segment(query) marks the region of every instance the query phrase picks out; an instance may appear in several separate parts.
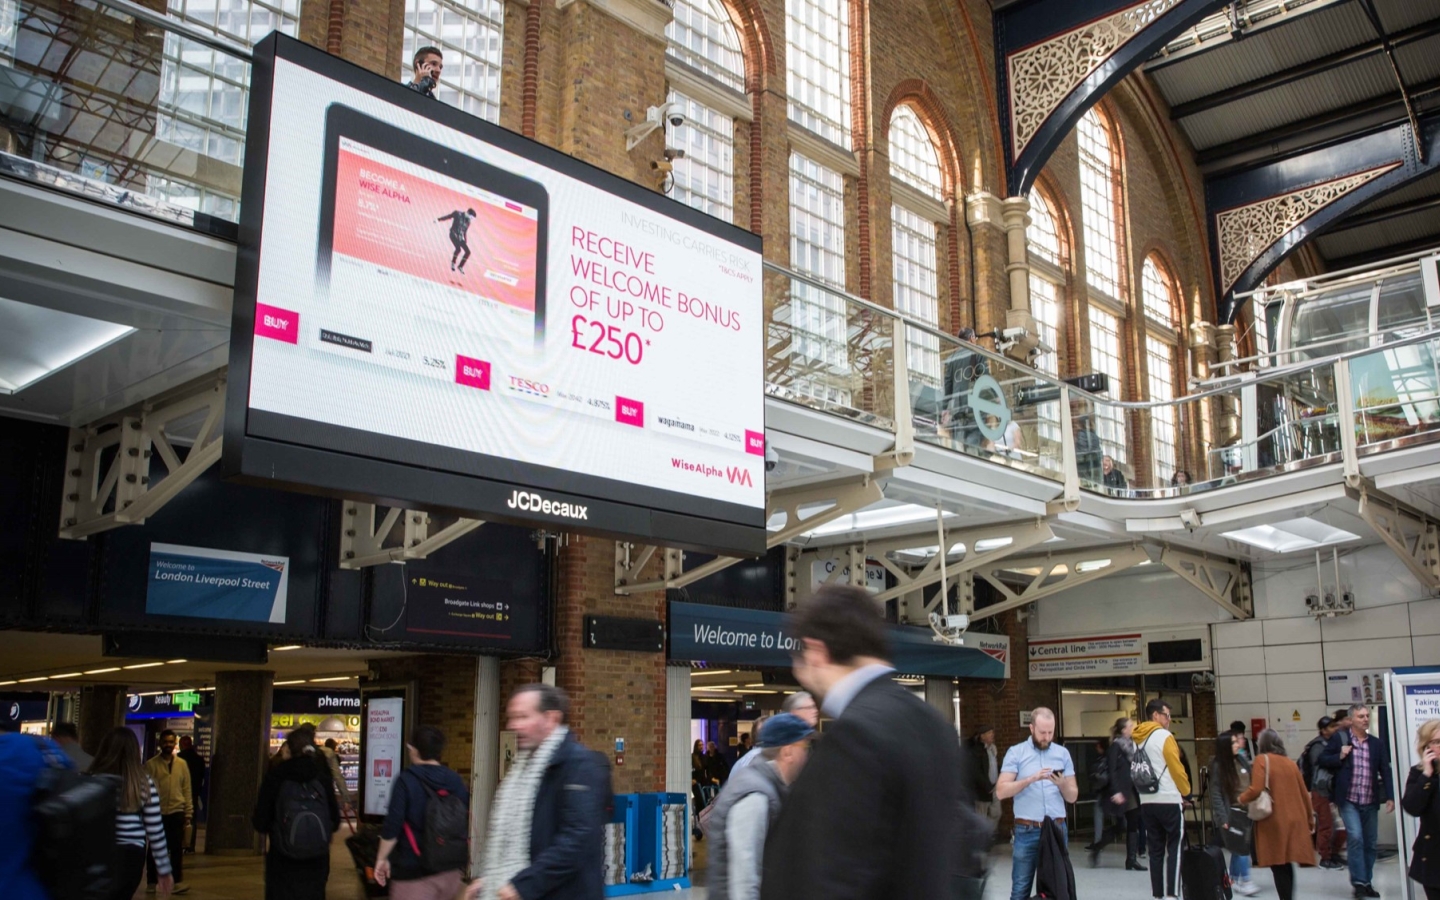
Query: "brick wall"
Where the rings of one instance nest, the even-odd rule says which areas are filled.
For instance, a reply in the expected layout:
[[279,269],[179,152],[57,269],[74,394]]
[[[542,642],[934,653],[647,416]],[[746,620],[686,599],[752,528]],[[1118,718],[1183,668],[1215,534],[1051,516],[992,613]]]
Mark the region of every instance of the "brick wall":
[[477,662],[474,656],[423,655],[410,657],[377,659],[372,665],[378,671],[382,682],[415,682],[417,686],[414,696],[414,723],[438,726],[448,738],[441,760],[468,781],[472,772],[474,753],[474,721]]

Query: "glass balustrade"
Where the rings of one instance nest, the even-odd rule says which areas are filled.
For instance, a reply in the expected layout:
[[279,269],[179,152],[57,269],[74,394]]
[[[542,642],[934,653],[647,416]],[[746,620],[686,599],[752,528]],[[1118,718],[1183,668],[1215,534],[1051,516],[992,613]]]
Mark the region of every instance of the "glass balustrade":
[[1033,367],[980,354],[976,346],[907,322],[907,363],[918,358],[919,364],[909,364],[907,384],[916,440],[998,462],[1057,480],[1064,480],[1060,387],[1042,379]]
[[[169,10],[170,16],[196,19],[168,26],[163,2],[123,8],[66,0],[0,0],[0,173],[209,232],[232,235],[240,198],[250,68],[243,49],[224,50],[231,43],[224,26],[233,16],[220,14],[217,0]],[[245,20],[257,38],[278,26],[293,31],[298,2],[287,14],[236,0],[223,8],[245,6]],[[257,10],[268,19],[252,23]]]
[[765,362],[767,395],[890,430],[895,427],[895,329],[900,320],[884,311],[817,284],[769,269],[765,276],[765,297],[768,317]]
[[1354,406],[1353,422],[1359,452],[1373,453],[1389,448],[1434,440],[1440,437],[1440,365],[1436,362],[1440,353],[1440,336],[1426,340],[1413,341],[1354,357],[1347,362]]

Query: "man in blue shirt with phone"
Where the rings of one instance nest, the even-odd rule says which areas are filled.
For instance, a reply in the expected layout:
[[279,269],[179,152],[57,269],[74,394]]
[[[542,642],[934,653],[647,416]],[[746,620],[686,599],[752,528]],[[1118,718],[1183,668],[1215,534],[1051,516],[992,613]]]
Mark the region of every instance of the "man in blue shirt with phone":
[[1029,900],[1035,878],[1042,826],[1047,817],[1054,820],[1062,835],[1068,837],[1066,829],[1066,805],[1078,799],[1078,786],[1073,762],[1067,748],[1053,742],[1056,728],[1055,713],[1041,706],[1033,711],[1029,739],[1007,750],[995,788],[996,801],[1013,798],[1014,835],[1011,900]]

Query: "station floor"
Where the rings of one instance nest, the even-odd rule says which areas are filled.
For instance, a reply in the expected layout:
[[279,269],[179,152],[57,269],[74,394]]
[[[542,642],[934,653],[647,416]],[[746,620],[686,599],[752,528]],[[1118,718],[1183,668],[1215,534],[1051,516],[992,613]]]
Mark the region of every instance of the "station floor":
[[[263,900],[263,858],[258,856],[232,857],[200,855],[186,856],[186,881],[191,887],[186,900]],[[1102,898],[1106,900],[1150,900],[1149,873],[1124,871],[1123,854],[1117,847],[1103,855],[1099,869],[1089,869],[1082,851],[1075,856],[1077,891],[1081,898]],[[1296,900],[1319,900],[1323,898],[1345,899],[1353,896],[1344,870],[1309,868],[1297,872]],[[364,900],[364,894],[342,839],[338,836],[332,848],[331,872],[325,900]],[[985,893],[986,900],[1007,900],[1010,892],[1010,857],[1008,845],[996,849],[994,864]],[[1374,885],[1386,900],[1402,900],[1402,875],[1397,858],[1377,862]],[[1261,889],[1260,898],[1276,898],[1269,870],[1255,870],[1252,878]],[[702,886],[655,895],[681,900],[705,900],[706,892]],[[695,846],[696,884],[704,883],[705,844]],[[135,900],[154,898],[140,889]]]

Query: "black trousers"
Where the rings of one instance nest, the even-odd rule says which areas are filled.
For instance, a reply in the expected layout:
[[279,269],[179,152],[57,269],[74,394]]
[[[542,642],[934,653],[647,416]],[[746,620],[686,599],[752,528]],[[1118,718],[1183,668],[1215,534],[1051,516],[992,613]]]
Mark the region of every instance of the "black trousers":
[[1440,886],[1425,886],[1424,888],[1427,900],[1440,900]]
[[[162,815],[162,823],[165,834],[167,849],[175,882],[180,883],[183,879],[183,854],[185,831],[185,812]],[[153,857],[147,861],[147,883],[152,885],[158,883],[158,872]]]
[[1275,884],[1279,900],[1293,900],[1295,876],[1294,865],[1288,864],[1270,867]]
[[[466,237],[451,234],[450,239],[454,247],[454,252],[452,255],[452,266],[456,266],[456,260],[459,260],[458,265],[462,268],[471,256],[471,252],[467,242]],[[463,259],[461,255],[463,251]]]
[[137,889],[145,869],[147,854],[146,847],[122,844],[117,847],[116,864],[116,874],[108,900],[131,900]]
[[1179,804],[1154,804],[1141,804],[1141,812],[1146,831],[1150,865],[1149,872],[1152,884],[1152,897],[1178,896],[1177,888],[1180,862],[1180,848],[1183,832],[1183,807]]
[[1128,842],[1128,834],[1138,832],[1141,828],[1141,810],[1137,807],[1136,809],[1126,810],[1123,817],[1114,819],[1114,826],[1105,828],[1103,836],[1097,843],[1096,850],[1102,849],[1117,839],[1124,839]]

